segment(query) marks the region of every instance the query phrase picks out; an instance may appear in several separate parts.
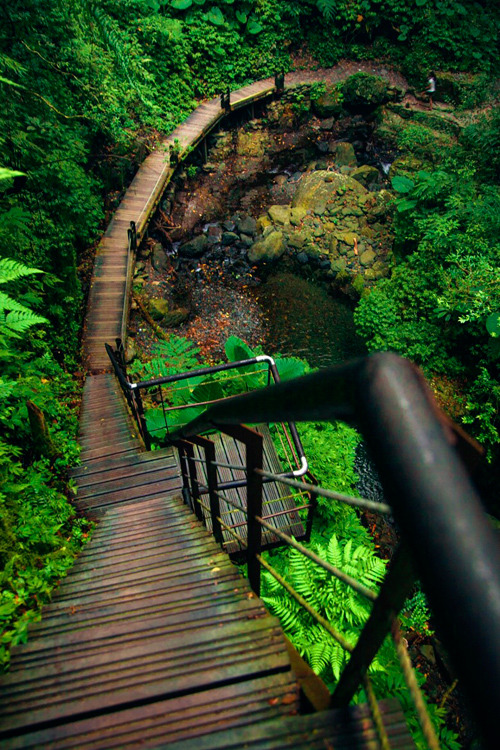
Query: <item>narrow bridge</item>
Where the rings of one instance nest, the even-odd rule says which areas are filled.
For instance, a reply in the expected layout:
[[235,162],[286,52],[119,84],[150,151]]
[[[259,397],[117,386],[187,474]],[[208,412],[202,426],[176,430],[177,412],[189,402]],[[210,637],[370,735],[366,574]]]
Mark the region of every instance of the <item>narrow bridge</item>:
[[[171,162],[199,144],[227,112],[277,94],[275,82],[268,80],[246,87],[200,106],[167,140],[166,147],[150,155],[139,170],[99,246],[90,294],[83,347],[87,373],[80,421],[81,465],[72,472],[78,486],[77,506],[98,521],[91,541],[56,593],[41,622],[31,627],[29,643],[14,649],[11,671],[0,684],[0,748],[198,748],[407,748],[414,746],[397,702],[375,700],[365,670],[388,632],[392,630],[413,697],[419,698],[395,619],[414,580],[408,546],[440,617],[452,654],[457,632],[467,632],[476,668],[465,668],[485,735],[489,737],[497,700],[488,687],[498,676],[499,639],[499,551],[479,508],[475,493],[450,444],[458,439],[452,429],[438,420],[414,369],[394,357],[377,357],[303,379],[299,387],[292,381],[217,404],[171,438],[169,447],[150,452],[140,399],[141,385],[129,381],[118,350],[104,346],[125,338],[130,280],[137,240],[144,236],[147,222],[176,166]],[[264,514],[262,484],[281,484],[308,494],[309,505],[320,492],[333,500],[347,500],[280,472],[271,449],[263,450],[264,434],[241,424],[339,417],[360,421],[380,458],[393,510],[407,541],[396,554],[378,597],[324,562],[325,568],[374,601],[371,617],[353,654],[332,698],[285,638],[277,619],[267,612],[258,596],[261,565],[275,573],[260,554],[268,542],[289,543],[303,550],[296,538],[306,532],[294,506],[282,506]],[[199,436],[215,426],[239,446],[238,453],[214,454],[213,441]],[[247,556],[249,579],[243,577],[223,548],[228,533],[239,542],[234,549]],[[220,495],[247,519],[244,534],[222,520]],[[224,494],[223,468],[246,473],[235,495]],[[360,683],[370,700],[366,705],[348,706]],[[430,721],[419,711],[428,745],[437,747]],[[463,560],[467,537],[482,541]],[[429,515],[444,532],[439,539],[429,526]],[[450,571],[462,584],[450,589]],[[283,502],[268,489],[268,502]]]

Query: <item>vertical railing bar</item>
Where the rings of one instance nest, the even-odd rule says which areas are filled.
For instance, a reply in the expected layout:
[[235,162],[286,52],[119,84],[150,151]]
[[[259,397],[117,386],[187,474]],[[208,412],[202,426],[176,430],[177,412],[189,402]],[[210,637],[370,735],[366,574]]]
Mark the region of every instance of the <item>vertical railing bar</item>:
[[139,423],[141,432],[147,452],[151,450],[151,437],[148,430],[146,421],[145,416],[143,403],[141,395],[139,389],[133,389],[133,396],[136,402],[137,415],[137,419]]
[[263,435],[255,430],[241,425],[225,425],[222,431],[237,440],[244,443],[246,450],[247,489],[247,567],[250,586],[255,593],[260,597],[260,586],[261,566],[257,556],[261,554],[262,542],[262,528],[255,516],[262,516],[262,492],[263,486],[262,477],[256,470],[262,470],[263,462]]
[[[219,516],[220,516],[220,509],[217,478],[217,470],[214,464],[216,459],[214,442],[209,439],[201,436],[193,436],[190,441],[204,449],[205,459],[201,461],[204,463],[207,476],[207,485],[209,497],[210,513],[212,524],[212,532],[217,542],[221,545],[223,544],[223,539]],[[203,494],[201,491],[202,484],[198,483],[199,497]],[[191,460],[194,464],[198,460],[193,456]]]
[[205,453],[207,461],[206,472],[207,470],[207,479],[209,491],[209,498],[210,510],[212,521],[212,529],[216,542],[223,545],[223,536],[220,521],[220,509],[219,498],[217,494],[217,469],[213,463],[215,460],[215,447],[213,441],[207,440],[205,447]]
[[177,444],[179,459],[182,481],[182,493],[185,504],[194,511],[193,504],[189,486],[187,458],[184,441],[179,441]]
[[198,484],[196,464],[190,460],[194,455],[194,448],[191,442],[186,442],[185,445],[190,481],[190,492],[193,503],[195,513],[198,519],[199,520],[204,521],[203,513],[202,509],[197,501],[200,499],[200,494]]

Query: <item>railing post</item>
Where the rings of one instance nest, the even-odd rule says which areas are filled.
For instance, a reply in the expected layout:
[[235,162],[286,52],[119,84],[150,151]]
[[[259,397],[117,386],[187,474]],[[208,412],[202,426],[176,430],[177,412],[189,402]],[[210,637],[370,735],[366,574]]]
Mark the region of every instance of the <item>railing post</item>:
[[222,546],[224,541],[220,521],[220,505],[217,493],[218,488],[217,483],[217,470],[214,463],[216,459],[214,442],[207,438],[200,436],[191,437],[191,440],[194,444],[198,445],[204,449],[207,477],[207,482],[209,498],[210,512],[212,523],[212,532],[216,541]]
[[213,462],[216,460],[215,451],[215,447],[212,441],[208,441],[205,450],[207,465],[207,479],[209,491],[209,498],[212,521],[212,529],[216,541],[222,546],[223,542],[223,538],[220,520],[220,509],[219,498],[217,494],[217,469]]
[[139,388],[135,388],[130,390],[135,400],[135,404],[137,419],[139,424],[142,437],[147,451],[151,451],[151,439],[147,427],[144,411],[143,403]]
[[185,449],[189,469],[190,487],[190,492],[193,503],[193,509],[198,520],[203,520],[203,511],[200,502],[199,503],[200,498],[199,483],[198,483],[196,462],[194,460],[194,449],[192,443],[185,441]]
[[169,144],[169,161],[170,165],[174,167],[178,165],[179,161],[179,153],[177,149],[175,148],[173,144]]
[[194,505],[190,491],[188,468],[186,446],[186,441],[179,441],[175,444],[178,450],[182,481],[182,495],[185,503],[194,513]]
[[[310,491],[309,496],[309,506],[307,514],[306,528],[304,540],[308,542],[310,541],[316,508],[317,508],[318,499],[316,494]],[[316,478],[310,473],[312,472],[307,472],[306,476],[309,482],[317,487],[318,483]]]
[[284,69],[280,71],[275,73],[275,85],[276,93],[279,94],[283,93],[284,89],[284,84],[285,74]]
[[230,88],[227,86],[226,90],[221,92],[220,97],[221,107],[227,115],[231,111],[230,96]]
[[136,252],[137,248],[137,237],[136,224],[134,221],[130,221],[130,225],[127,231],[128,239],[129,243],[129,247],[132,252]]
[[255,593],[260,597],[260,587],[261,567],[257,555],[261,554],[262,540],[262,528],[255,516],[262,516],[262,501],[263,487],[262,476],[255,471],[263,469],[263,436],[255,430],[242,425],[226,425],[221,429],[225,433],[245,444],[246,452],[247,496],[247,567],[250,586]]

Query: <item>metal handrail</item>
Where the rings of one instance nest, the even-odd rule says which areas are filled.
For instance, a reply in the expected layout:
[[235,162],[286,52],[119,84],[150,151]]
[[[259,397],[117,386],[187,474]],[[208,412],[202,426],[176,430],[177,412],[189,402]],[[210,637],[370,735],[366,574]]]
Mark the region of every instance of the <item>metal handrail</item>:
[[365,358],[223,401],[210,407],[200,416],[171,435],[171,442],[218,428],[228,432],[235,425],[258,422],[344,420],[359,426],[375,458],[394,517],[410,550],[424,588],[429,598],[440,631],[485,737],[496,737],[496,719],[500,708],[500,552],[497,540],[483,511],[480,500],[458,456],[459,437],[439,411],[418,369],[393,353],[378,353]]
[[[273,379],[275,383],[281,382],[278,370],[274,359],[267,355],[257,355],[257,356],[243,360],[191,370],[176,374],[142,381],[132,382],[121,372],[122,378],[120,382],[127,392],[125,394],[127,400],[140,398],[139,394],[141,390],[168,385],[193,378],[227,371],[233,369],[241,369],[254,364],[265,363],[268,368],[268,385]],[[281,475],[298,478],[304,476],[308,471],[308,464],[302,444],[296,428],[293,422],[288,422],[288,428],[295,448],[299,463],[298,468],[289,472],[285,472]],[[151,435],[147,434],[147,428],[141,403],[140,408],[134,410],[134,415],[139,422],[138,426],[143,437],[147,442],[147,447],[151,446]],[[116,353],[106,344],[106,348],[116,373]],[[247,483],[245,479],[240,482],[231,483],[232,486],[243,486]],[[197,406],[194,402],[185,406]]]

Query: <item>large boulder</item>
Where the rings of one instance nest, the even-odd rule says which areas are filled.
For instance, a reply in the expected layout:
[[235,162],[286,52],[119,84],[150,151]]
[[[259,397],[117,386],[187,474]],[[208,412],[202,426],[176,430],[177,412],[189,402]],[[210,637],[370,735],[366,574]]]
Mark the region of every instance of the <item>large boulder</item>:
[[402,94],[396,87],[392,86],[383,78],[365,73],[359,72],[346,79],[342,85],[342,90],[344,107],[351,112],[363,114],[367,114],[374,111],[379,105],[401,98]]
[[245,132],[241,131],[238,132],[236,149],[238,156],[249,157],[261,157],[265,155],[269,146],[269,136],[263,131],[259,131]]
[[334,155],[335,161],[338,166],[348,166],[357,167],[357,161],[353,145],[350,142],[342,141],[334,144],[329,148]]
[[294,226],[299,226],[307,214],[307,212],[304,208],[300,207],[290,208],[290,223]]
[[271,261],[279,259],[285,253],[285,244],[283,234],[281,231],[272,230],[264,237],[252,245],[248,252],[248,259],[253,263],[264,261]]
[[237,229],[240,234],[250,235],[254,235],[257,230],[257,222],[253,217],[249,216],[245,216],[239,218],[236,222]]
[[342,97],[339,88],[335,85],[326,86],[326,89],[324,93],[318,97],[311,100],[313,112],[321,118],[326,118],[340,115],[342,111]]
[[162,321],[169,312],[169,305],[166,299],[159,299],[153,298],[148,301],[148,306],[149,312],[151,316],[154,320],[159,322]]
[[167,256],[165,250],[160,242],[156,242],[153,247],[151,255],[151,261],[153,266],[155,270],[161,273],[167,270],[169,264]]
[[179,256],[190,258],[197,258],[203,255],[203,254],[207,249],[210,243],[209,239],[205,234],[201,234],[194,237],[190,240],[182,244],[179,249]]
[[317,214],[325,211],[327,205],[334,202],[338,194],[343,194],[347,191],[351,191],[355,195],[359,195],[367,192],[365,187],[360,183],[349,176],[325,171],[317,171],[304,174],[299,183],[292,201],[292,208],[298,207]]
[[274,224],[286,225],[290,223],[290,206],[286,205],[273,205],[268,209],[268,213],[271,219]]
[[362,165],[351,172],[351,177],[359,182],[367,188],[370,184],[378,182],[380,177],[379,172],[375,167],[368,165]]
[[376,257],[375,251],[371,250],[365,250],[360,256],[360,262],[362,266],[366,267],[371,265],[374,261]]

